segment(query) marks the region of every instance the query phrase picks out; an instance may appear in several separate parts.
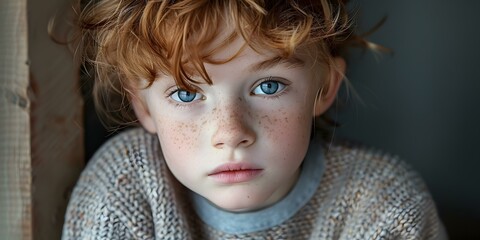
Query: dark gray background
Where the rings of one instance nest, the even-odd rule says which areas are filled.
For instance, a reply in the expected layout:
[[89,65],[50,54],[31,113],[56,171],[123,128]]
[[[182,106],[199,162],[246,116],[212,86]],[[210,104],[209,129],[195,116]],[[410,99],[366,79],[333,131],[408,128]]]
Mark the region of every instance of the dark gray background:
[[379,57],[371,52],[354,51],[349,60],[347,76],[365,104],[352,96],[348,101],[348,108],[340,111],[339,119],[342,125],[337,131],[337,138],[345,137],[357,140],[399,156],[412,165],[423,176],[431,191],[452,239],[467,239],[480,236],[480,151],[480,76],[479,72],[480,42],[480,1],[468,0],[455,1],[437,0],[418,0],[396,1],[374,0],[358,0],[351,5],[357,11],[360,31],[367,31],[387,15],[387,20],[383,26],[367,39],[392,49],[395,54],[384,54]]

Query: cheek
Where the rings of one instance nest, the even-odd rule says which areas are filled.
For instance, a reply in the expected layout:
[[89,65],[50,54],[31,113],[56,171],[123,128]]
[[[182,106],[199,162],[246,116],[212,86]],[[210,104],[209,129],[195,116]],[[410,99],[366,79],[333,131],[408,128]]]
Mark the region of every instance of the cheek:
[[312,116],[305,111],[305,109],[298,108],[296,109],[284,109],[257,116],[259,127],[264,130],[265,137],[278,141],[282,141],[284,140],[288,142],[305,138],[309,138],[312,120]]
[[306,111],[306,108],[302,109],[298,108],[285,108],[262,115],[260,115],[258,120],[259,126],[262,132],[262,138],[265,139],[263,148],[272,149],[275,162],[282,171],[290,171],[287,169],[296,169],[303,159],[307,150],[310,139],[310,134],[312,123],[311,111]]
[[172,173],[179,181],[188,186],[188,182],[193,181],[191,178],[196,175],[191,173],[196,170],[192,166],[192,161],[198,154],[199,147],[198,141],[201,125],[195,122],[186,123],[170,119],[167,117],[160,118],[156,121],[158,132],[158,136],[162,150],[163,155],[168,166]]
[[165,157],[169,158],[173,156],[173,157],[186,154],[192,151],[199,136],[200,130],[200,124],[193,122],[186,123],[177,121],[170,120],[167,118],[160,118],[156,121],[158,132],[158,136],[160,140]]

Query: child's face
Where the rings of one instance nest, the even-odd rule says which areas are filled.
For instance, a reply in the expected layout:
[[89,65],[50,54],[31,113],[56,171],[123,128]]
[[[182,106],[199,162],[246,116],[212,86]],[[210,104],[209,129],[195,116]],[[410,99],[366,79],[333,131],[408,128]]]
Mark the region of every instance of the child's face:
[[[276,202],[286,195],[296,181],[300,166],[306,154],[309,142],[316,95],[324,80],[314,76],[312,59],[301,55],[297,57],[305,62],[301,64],[289,62],[278,63],[273,65],[263,64],[264,68],[258,68],[259,64],[274,56],[270,53],[260,55],[248,47],[239,56],[227,63],[220,65],[205,64],[206,69],[214,85],[200,84],[195,86],[199,91],[195,93],[178,90],[174,80],[169,76],[162,76],[149,88],[140,92],[148,110],[143,110],[138,101],[133,102],[138,117],[146,129],[158,135],[165,160],[175,177],[185,186],[206,198],[219,207],[231,211],[244,211],[258,209]],[[238,39],[215,56],[221,59],[227,58],[237,51],[244,42]],[[328,106],[320,106],[322,112]],[[317,104],[326,104],[319,100]]]

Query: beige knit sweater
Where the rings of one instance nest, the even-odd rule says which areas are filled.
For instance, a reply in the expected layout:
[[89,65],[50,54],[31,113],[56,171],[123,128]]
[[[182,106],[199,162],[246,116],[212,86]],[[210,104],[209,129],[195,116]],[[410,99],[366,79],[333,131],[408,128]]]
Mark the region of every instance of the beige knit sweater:
[[164,163],[157,138],[141,129],[133,129],[120,134],[110,140],[97,152],[82,174],[72,194],[67,211],[63,234],[63,239],[446,239],[446,235],[439,219],[433,202],[422,180],[403,163],[395,158],[369,150],[348,146],[332,146],[324,151],[324,171],[318,188],[314,192],[313,197],[290,218],[275,226],[259,231],[237,234],[223,232],[205,223],[195,213],[187,190],[174,179]]

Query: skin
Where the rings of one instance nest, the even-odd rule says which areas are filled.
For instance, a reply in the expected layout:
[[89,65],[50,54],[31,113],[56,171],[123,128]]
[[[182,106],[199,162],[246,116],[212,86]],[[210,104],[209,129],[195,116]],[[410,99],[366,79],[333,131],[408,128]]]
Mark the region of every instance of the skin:
[[[198,90],[195,100],[186,103],[179,100],[176,84],[171,76],[161,75],[150,88],[138,90],[136,95],[131,98],[136,115],[145,129],[158,136],[167,165],[176,178],[185,186],[204,197],[220,208],[230,211],[250,211],[266,207],[282,199],[294,185],[299,175],[299,169],[308,148],[313,116],[323,114],[333,102],[342,79],[345,64],[342,58],[335,58],[336,70],[322,71],[318,74],[319,66],[314,65],[313,60],[306,55],[299,54],[298,58],[304,61],[304,65],[294,65],[282,63],[260,70],[252,70],[254,65],[273,56],[273,52],[258,53],[247,47],[232,61],[219,65],[204,64],[207,71],[214,85],[200,84],[195,86]],[[221,183],[209,175],[216,168],[227,163],[243,163],[252,165],[262,170],[259,174],[247,181],[231,183]],[[238,39],[216,54],[214,58],[225,59],[235,53],[245,43],[242,39]],[[272,94],[265,94],[259,86],[262,81],[278,81],[279,90]],[[322,92],[321,97],[316,98],[318,91]],[[320,90],[324,85],[329,88]]]

